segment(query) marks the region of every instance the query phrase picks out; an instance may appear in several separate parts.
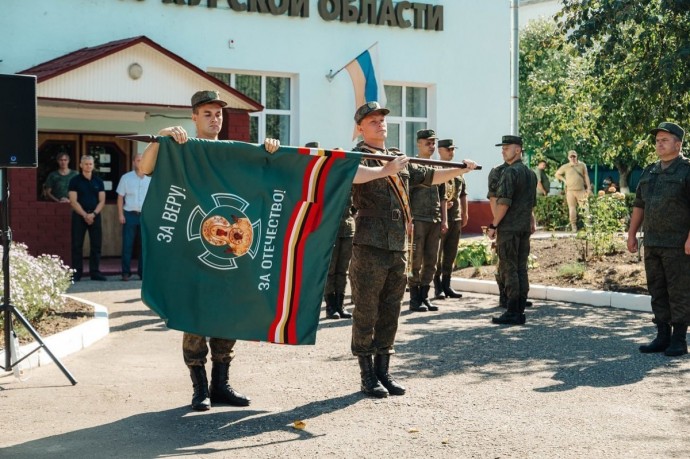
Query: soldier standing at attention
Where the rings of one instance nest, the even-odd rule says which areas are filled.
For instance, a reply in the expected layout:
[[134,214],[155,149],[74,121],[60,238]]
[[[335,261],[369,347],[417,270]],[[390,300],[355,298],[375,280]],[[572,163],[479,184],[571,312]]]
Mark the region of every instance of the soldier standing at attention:
[[[430,285],[436,273],[436,267],[441,235],[448,230],[445,194],[445,184],[428,186],[425,182],[415,185],[411,185],[410,194],[410,204],[414,226],[413,233],[413,250],[412,269],[409,278],[410,301],[409,306],[410,311],[435,311],[439,308],[432,304],[429,298]],[[433,129],[417,130],[417,141],[418,157],[428,159],[434,154],[437,138]]]
[[355,175],[353,183],[353,202],[357,212],[353,251],[350,267],[350,277],[354,304],[351,350],[359,362],[361,378],[361,389],[365,394],[380,398],[390,395],[404,395],[405,388],[393,380],[389,372],[390,355],[394,353],[393,346],[398,325],[398,319],[407,280],[406,271],[407,234],[411,227],[411,217],[409,207],[409,186],[424,183],[429,185],[442,183],[476,168],[475,162],[466,160],[467,169],[434,169],[409,164],[409,157],[386,148],[387,126],[386,115],[390,112],[375,102],[369,102],[357,109],[354,117],[357,131],[364,139],[353,151],[398,156],[393,160],[387,162],[365,159]]
[[536,175],[522,161],[522,137],[507,134],[497,146],[501,146],[503,158],[508,165],[504,169],[498,184],[496,195],[496,207],[492,222],[489,226],[487,234],[492,239],[496,238],[499,263],[499,272],[504,284],[507,301],[507,310],[499,317],[492,318],[492,323],[503,324],[520,325],[525,323],[525,310],[529,288],[527,265],[530,249],[530,235],[536,230],[536,226],[533,209],[536,204]]
[[[498,184],[504,170],[508,165],[505,161],[503,163],[491,169],[488,178],[488,189],[487,198],[489,201],[492,217],[495,218],[496,214]],[[505,292],[505,286],[498,267],[500,267],[500,262],[495,272],[495,276],[499,292],[499,307],[503,308],[507,308],[507,298]],[[492,248],[496,249],[494,243]]]
[[680,356],[688,353],[686,336],[690,315],[690,160],[681,154],[682,144],[685,131],[675,123],[663,122],[650,133],[655,136],[656,152],[660,160],[645,168],[639,182],[628,232],[627,249],[634,254],[639,249],[636,234],[642,223],[644,234],[644,259],[646,275],[657,332],[656,338],[646,345],[639,347],[641,353],[656,353],[663,352],[668,356]]
[[[469,220],[468,213],[468,206],[465,180],[461,177],[455,177],[445,183],[445,195],[447,215],[447,231],[441,235],[441,240],[434,282],[435,298],[460,298],[463,296],[452,288],[450,284],[462,228],[466,226]],[[445,139],[438,142],[438,149],[441,160],[446,161],[452,161],[456,147],[452,139]]]

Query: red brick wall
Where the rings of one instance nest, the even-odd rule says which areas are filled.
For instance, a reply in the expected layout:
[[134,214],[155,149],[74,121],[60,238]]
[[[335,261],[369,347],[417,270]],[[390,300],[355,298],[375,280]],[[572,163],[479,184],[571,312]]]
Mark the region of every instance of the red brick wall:
[[60,256],[66,263],[70,264],[70,221],[71,207],[67,204],[40,201],[36,199],[37,180],[36,169],[9,169],[10,196],[8,202],[10,209],[10,225],[13,240],[27,245],[30,253],[36,256],[46,253]]
[[481,234],[482,232],[481,226],[488,226],[492,221],[491,209],[488,201],[470,201],[468,204],[469,222],[467,226],[463,229],[463,233],[468,234]]
[[250,119],[248,112],[234,109],[223,109],[224,118],[222,127],[219,135],[219,139],[224,140],[237,140],[245,142],[249,142]]

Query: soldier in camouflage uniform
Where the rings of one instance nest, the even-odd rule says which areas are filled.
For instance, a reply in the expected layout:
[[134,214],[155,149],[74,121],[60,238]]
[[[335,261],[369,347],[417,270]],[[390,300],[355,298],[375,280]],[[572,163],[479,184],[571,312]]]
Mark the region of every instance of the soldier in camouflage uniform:
[[351,314],[345,311],[344,306],[345,290],[347,282],[347,276],[352,254],[353,240],[355,228],[355,220],[353,214],[352,197],[350,196],[342,215],[338,232],[332,253],[325,287],[326,315],[329,319],[352,318]]
[[[503,172],[508,165],[505,162],[491,169],[488,178],[488,189],[487,198],[489,201],[492,217],[496,217],[496,208],[498,185]],[[495,274],[496,281],[498,286],[499,294],[499,307],[503,308],[507,308],[507,297],[505,293],[505,287],[499,270],[497,267]],[[495,242],[494,244],[493,243],[495,249]]]
[[[410,294],[409,310],[414,311],[435,311],[439,308],[432,304],[429,298],[430,285],[436,273],[436,267],[441,235],[448,229],[445,196],[445,184],[428,186],[425,182],[411,187],[410,192],[410,204],[413,220],[413,255],[411,272],[408,279]],[[436,138],[434,130],[424,129],[416,132],[417,139],[418,157],[428,159],[434,154]]]
[[522,137],[507,134],[497,146],[501,146],[504,161],[509,165],[503,169],[496,194],[496,207],[493,220],[488,229],[487,235],[492,239],[496,238],[499,263],[499,272],[504,284],[507,301],[507,310],[499,317],[492,318],[493,323],[518,325],[525,324],[525,310],[529,288],[527,265],[530,248],[530,236],[536,229],[533,209],[536,204],[536,174],[522,162]]
[[[193,385],[192,410],[205,411],[211,409],[211,403],[228,404],[236,406],[247,406],[251,403],[249,398],[233,389],[229,384],[229,369],[234,356],[235,340],[211,337],[208,342],[206,337],[184,332],[182,343],[183,359],[189,370]],[[228,104],[221,99],[218,91],[197,91],[191,98],[192,119],[195,124],[197,138],[217,141],[223,119],[223,108]],[[159,143],[150,143],[143,153],[139,169],[142,173],[150,175],[154,172],[159,148]],[[171,126],[159,131],[158,136],[171,136],[178,144],[186,143],[189,137],[183,126]],[[279,148],[279,140],[266,138],[264,142],[265,149],[271,154]],[[205,365],[210,346],[212,369],[211,382],[209,386]]]
[[[451,298],[461,298],[462,294],[454,290],[450,284],[462,229],[469,222],[468,207],[465,180],[461,177],[455,177],[445,183],[445,194],[447,217],[447,231],[441,235],[441,240],[434,280],[435,297],[441,299],[446,297]],[[439,155],[442,161],[452,161],[456,147],[452,139],[446,139],[438,141]]]
[[639,347],[641,353],[654,353],[663,352],[668,356],[679,356],[687,353],[687,328],[690,321],[690,160],[681,154],[682,144],[685,131],[675,123],[664,122],[650,132],[655,136],[656,150],[659,160],[645,168],[638,184],[627,240],[628,251],[635,253],[639,249],[636,234],[642,224],[644,235],[644,259],[646,275],[657,332],[656,338],[646,345]]
[[359,362],[361,377],[361,390],[368,395],[379,397],[405,394],[405,388],[393,380],[389,372],[390,355],[394,353],[393,346],[398,325],[398,319],[407,279],[406,272],[407,233],[410,229],[409,186],[424,183],[429,185],[441,183],[475,168],[475,162],[466,160],[467,168],[435,170],[410,164],[408,157],[386,147],[387,125],[385,116],[390,112],[375,102],[369,102],[357,109],[354,118],[363,141],[354,151],[397,156],[394,160],[385,162],[365,159],[356,174],[353,183],[353,202],[356,209],[356,226],[350,272],[351,285],[354,304],[351,350]]

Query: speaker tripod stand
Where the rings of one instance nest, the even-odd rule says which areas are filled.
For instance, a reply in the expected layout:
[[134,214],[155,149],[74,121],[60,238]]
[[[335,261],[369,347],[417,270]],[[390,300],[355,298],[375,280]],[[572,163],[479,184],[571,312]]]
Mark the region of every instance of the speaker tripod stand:
[[[0,206],[0,228],[2,240],[2,266],[4,289],[2,303],[0,310],[4,319],[4,335],[5,365],[0,368],[8,372],[34,353],[43,348],[71,383],[74,386],[77,382],[71,374],[54,355],[37,332],[20,312],[14,306],[11,302],[10,289],[10,253],[11,231],[9,227],[9,182],[7,168],[0,168],[1,201]],[[11,352],[11,344],[13,327],[12,322],[14,317],[33,337],[40,345],[12,363]]]

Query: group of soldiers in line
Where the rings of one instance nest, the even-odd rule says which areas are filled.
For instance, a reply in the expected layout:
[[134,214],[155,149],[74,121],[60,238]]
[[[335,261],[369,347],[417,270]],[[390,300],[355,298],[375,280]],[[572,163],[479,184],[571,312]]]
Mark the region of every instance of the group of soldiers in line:
[[[478,164],[468,159],[447,168],[435,168],[412,163],[407,155],[386,146],[388,109],[370,101],[357,109],[354,116],[357,132],[363,140],[352,150],[379,155],[386,160],[363,159],[353,179],[351,199],[343,215],[345,221],[351,219],[350,208],[356,209],[356,232],[348,223],[344,238],[351,240],[333,252],[338,265],[341,251],[348,259],[353,303],[351,351],[358,361],[361,380],[360,388],[366,395],[379,398],[404,395],[407,389],[393,378],[389,370],[403,297],[409,282],[412,310],[429,309],[429,284],[436,275],[435,267],[440,262],[440,288],[449,287],[450,274],[457,247],[449,226],[467,224],[466,204],[462,203],[464,183],[460,176],[477,168]],[[688,279],[690,271],[690,161],[680,154],[685,130],[672,123],[663,123],[653,131],[660,160],[646,169],[640,182],[628,236],[628,250],[638,250],[635,234],[644,223],[645,239],[645,263],[658,333],[651,343],[640,348],[645,353],[663,352],[670,356],[687,354],[686,332],[690,317]],[[492,217],[486,233],[491,240],[496,239],[499,287],[505,312],[491,321],[497,324],[524,325],[528,290],[527,263],[530,247],[529,238],[536,228],[533,209],[536,204],[537,176],[522,161],[522,137],[506,134],[499,142],[504,162],[489,173],[489,195]],[[246,407],[251,399],[229,385],[229,368],[234,356],[235,340],[198,336],[184,332],[182,350],[193,383],[192,410],[208,411],[213,403]],[[228,104],[214,91],[199,91],[192,96],[192,115],[198,138],[217,140],[223,118],[221,109]],[[436,216],[423,206],[415,214],[414,203],[425,198],[415,196],[417,187],[427,199],[438,198],[438,211],[454,210],[446,218],[446,230],[441,219],[435,233],[428,229]],[[343,318],[344,279],[336,286],[334,279],[326,291],[327,309]],[[421,130],[417,135],[420,156],[431,156],[436,139],[433,130]],[[143,174],[154,172],[159,144],[152,143],[146,148],[139,167]],[[171,137],[178,143],[185,143],[190,136],[180,125],[161,129],[158,135]],[[442,158],[452,160],[453,140],[439,141],[439,152]],[[281,147],[276,139],[266,139],[263,145],[269,154]],[[209,350],[213,364],[210,385],[205,370]],[[408,273],[408,252],[410,244],[414,246],[411,269]],[[425,272],[424,253],[432,254],[429,270]],[[445,289],[445,295],[453,297],[453,291]],[[434,249],[426,250],[427,240]]]

